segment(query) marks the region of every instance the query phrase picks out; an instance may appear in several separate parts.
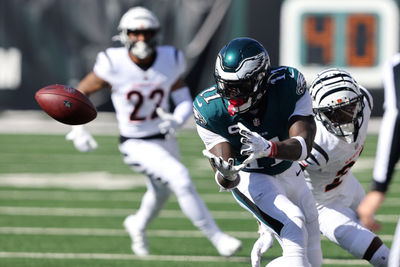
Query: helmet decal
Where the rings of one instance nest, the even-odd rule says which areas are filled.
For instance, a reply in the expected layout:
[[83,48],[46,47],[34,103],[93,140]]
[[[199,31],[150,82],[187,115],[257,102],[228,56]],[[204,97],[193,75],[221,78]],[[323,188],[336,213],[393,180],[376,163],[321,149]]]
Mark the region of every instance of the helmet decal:
[[255,107],[265,92],[260,85],[263,80],[270,65],[269,57],[267,52],[261,44],[255,40],[250,38],[236,38],[231,41],[221,49],[216,60],[214,76],[215,75],[218,93],[223,97],[229,101],[229,111],[232,116],[236,113],[242,113],[246,112],[250,109]]

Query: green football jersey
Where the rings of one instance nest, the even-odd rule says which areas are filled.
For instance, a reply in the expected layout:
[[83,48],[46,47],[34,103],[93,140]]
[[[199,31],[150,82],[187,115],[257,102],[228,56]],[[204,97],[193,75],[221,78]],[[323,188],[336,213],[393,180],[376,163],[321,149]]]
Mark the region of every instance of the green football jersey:
[[[206,89],[197,95],[194,101],[194,116],[197,124],[202,127],[215,133],[227,139],[232,146],[235,152],[235,160],[236,164],[240,164],[248,157],[240,155],[242,145],[240,141],[241,137],[237,123],[240,122],[252,131],[256,132],[266,139],[272,141],[284,140],[289,138],[289,128],[288,121],[290,117],[294,112],[297,100],[303,96],[306,91],[306,86],[303,75],[297,69],[283,66],[276,68],[271,68],[269,73],[270,75],[267,81],[261,85],[266,92],[258,107],[257,113],[248,112],[231,116],[228,111],[229,102],[218,94],[216,85]],[[293,162],[271,158],[260,158],[247,166],[243,171],[264,173],[270,175],[280,174],[289,168]]]

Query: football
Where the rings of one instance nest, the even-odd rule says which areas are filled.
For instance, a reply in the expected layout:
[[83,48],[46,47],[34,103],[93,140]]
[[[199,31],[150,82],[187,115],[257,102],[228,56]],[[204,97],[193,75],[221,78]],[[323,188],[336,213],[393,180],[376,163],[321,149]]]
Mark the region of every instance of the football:
[[76,89],[65,85],[57,84],[53,84],[40,89],[36,92],[35,97],[36,100],[42,109],[50,116],[54,119],[62,123],[70,125],[78,125],[88,123],[97,117],[97,110],[88,98],[82,93]]

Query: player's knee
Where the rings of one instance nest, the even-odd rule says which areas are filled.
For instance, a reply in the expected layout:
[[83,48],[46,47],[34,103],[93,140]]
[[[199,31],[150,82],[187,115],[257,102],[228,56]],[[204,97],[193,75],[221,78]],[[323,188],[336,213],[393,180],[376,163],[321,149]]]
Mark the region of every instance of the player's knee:
[[171,193],[170,189],[166,186],[162,187],[158,187],[156,191],[156,198],[157,202],[165,202],[169,197]]
[[307,253],[308,259],[312,267],[318,266],[321,266],[323,260],[321,246],[320,234],[318,220],[314,220],[313,222],[306,222],[308,237]]
[[170,180],[170,187],[177,197],[187,194],[192,194],[195,189],[195,188],[187,170],[186,169],[182,169],[179,173],[175,173],[175,178],[171,179]]
[[283,249],[286,254],[299,254],[297,253],[303,254],[306,246],[307,235],[307,231],[305,225],[305,221],[304,216],[296,216],[288,219],[284,224],[284,226],[281,230],[280,235],[283,241],[286,245],[283,246]]

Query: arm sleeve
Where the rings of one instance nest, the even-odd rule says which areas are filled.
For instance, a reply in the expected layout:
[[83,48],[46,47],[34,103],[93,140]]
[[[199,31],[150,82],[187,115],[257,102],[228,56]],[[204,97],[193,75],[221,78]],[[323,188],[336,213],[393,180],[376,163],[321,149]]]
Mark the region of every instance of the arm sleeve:
[[294,111],[289,118],[289,119],[294,116],[296,115],[301,116],[312,116],[313,114],[312,107],[312,103],[311,96],[306,92],[296,103],[295,109]]
[[110,57],[108,56],[106,51],[101,51],[103,52],[98,53],[95,64],[93,68],[94,73],[103,80],[108,81],[108,77],[112,67],[112,63]]
[[198,134],[202,140],[205,145],[206,149],[209,150],[219,143],[226,142],[228,142],[228,140],[221,136],[217,134],[198,125],[196,125],[197,130]]
[[172,91],[171,96],[172,100],[175,105],[175,110],[174,108],[173,116],[179,121],[181,125],[192,115],[192,99],[189,88],[185,86],[176,90]]

